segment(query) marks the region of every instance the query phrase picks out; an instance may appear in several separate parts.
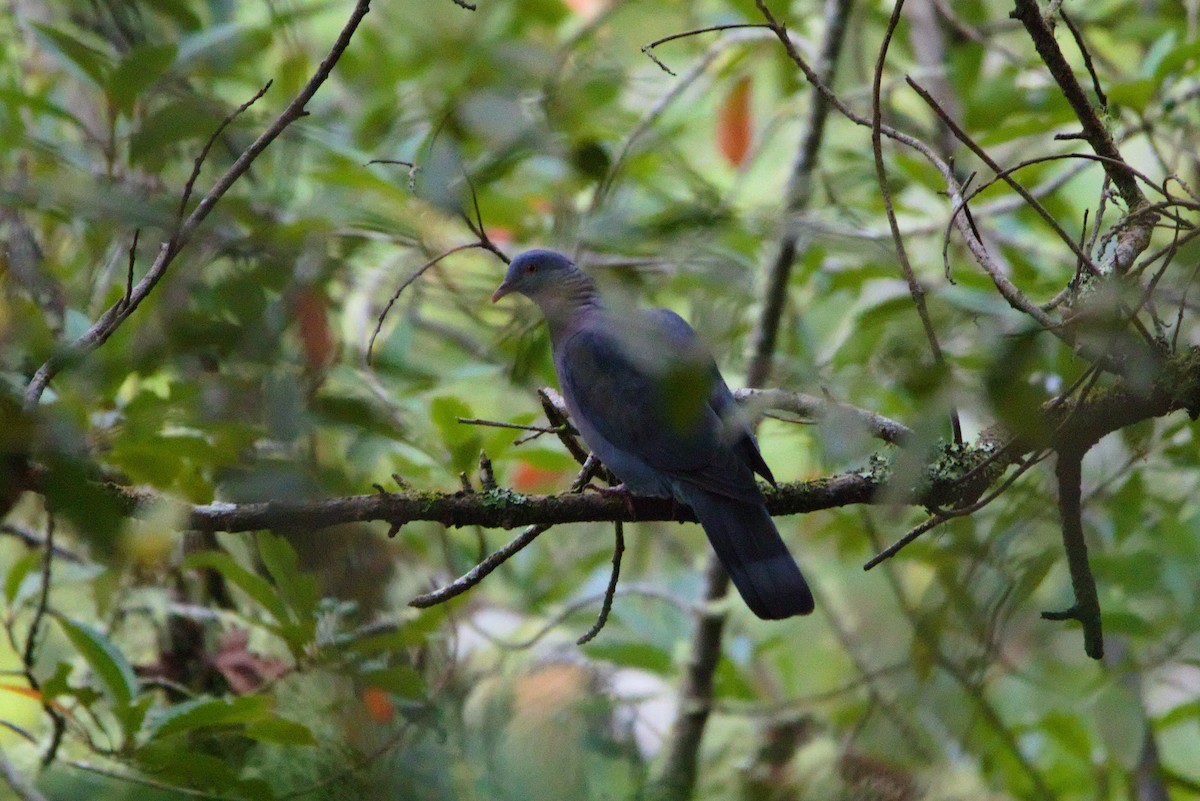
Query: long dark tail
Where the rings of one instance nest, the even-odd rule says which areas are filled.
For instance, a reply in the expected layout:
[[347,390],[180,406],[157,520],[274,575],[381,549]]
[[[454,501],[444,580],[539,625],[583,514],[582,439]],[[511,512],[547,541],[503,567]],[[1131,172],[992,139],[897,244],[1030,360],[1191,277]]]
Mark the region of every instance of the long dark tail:
[[744,502],[712,493],[700,487],[682,483],[677,489],[684,501],[693,509],[713,548],[749,608],[759,617],[765,619],[780,619],[796,615],[807,615],[814,610],[814,599],[801,571],[785,545],[764,505]]

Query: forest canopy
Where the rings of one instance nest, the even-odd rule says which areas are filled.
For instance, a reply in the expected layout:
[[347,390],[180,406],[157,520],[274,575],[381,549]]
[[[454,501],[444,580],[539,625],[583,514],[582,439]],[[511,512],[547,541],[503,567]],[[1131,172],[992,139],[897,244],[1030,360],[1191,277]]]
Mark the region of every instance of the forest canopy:
[[[12,0],[0,28],[0,798],[41,799],[1133,799],[1200,799],[1200,316],[1198,310],[1200,5],[1157,0],[965,2],[501,0]],[[512,258],[535,247],[573,258],[616,309],[667,307],[687,320],[716,359],[776,481],[760,485],[768,512],[811,583],[817,611],[780,621],[758,620],[731,589],[689,507],[672,500],[589,491],[618,481],[589,452],[560,394],[542,313],[525,299],[489,302]]]

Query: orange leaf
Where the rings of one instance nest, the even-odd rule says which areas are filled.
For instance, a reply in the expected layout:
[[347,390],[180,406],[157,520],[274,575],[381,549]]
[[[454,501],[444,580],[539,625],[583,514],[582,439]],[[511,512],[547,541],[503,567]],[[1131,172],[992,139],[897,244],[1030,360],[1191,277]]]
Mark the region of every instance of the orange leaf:
[[524,493],[529,493],[534,491],[551,489],[561,480],[561,474],[557,471],[549,470],[536,467],[527,462],[523,461],[516,466],[512,478],[512,485],[515,490]]
[[377,723],[384,724],[392,721],[395,713],[395,708],[387,692],[379,688],[368,686],[362,691],[362,699],[371,718]]
[[42,697],[40,692],[31,688],[6,683],[0,685],[0,690],[4,690],[28,697],[32,699],[40,702]]
[[31,688],[18,685],[4,683],[0,683],[0,690],[12,692],[16,694],[25,696],[33,700],[46,704],[51,708],[68,718],[72,718],[70,711],[56,701],[52,700],[48,702],[43,701],[43,697],[40,692]]
[[513,235],[510,229],[502,226],[489,226],[485,228],[488,238],[494,242],[501,245],[511,245],[513,241]]
[[720,151],[733,166],[741,166],[749,151],[752,134],[752,126],[750,102],[751,98],[751,81],[749,76],[744,76],[735,83],[723,102],[719,111],[717,123],[717,141]]
[[608,3],[608,0],[563,0],[564,4],[576,13],[586,18],[590,18],[600,13]]
[[307,365],[311,370],[320,371],[329,366],[334,356],[335,344],[327,313],[326,305],[322,297],[313,289],[302,289],[294,299],[293,313],[297,323]]

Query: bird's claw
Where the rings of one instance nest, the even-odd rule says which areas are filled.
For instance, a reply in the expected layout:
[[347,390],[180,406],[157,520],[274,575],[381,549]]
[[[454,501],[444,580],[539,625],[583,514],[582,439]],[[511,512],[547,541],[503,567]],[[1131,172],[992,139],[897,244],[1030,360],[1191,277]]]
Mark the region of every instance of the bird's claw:
[[631,519],[636,518],[635,510],[633,500],[633,495],[623,483],[612,486],[598,486],[590,482],[582,486],[582,491],[592,491],[606,497],[621,497],[624,501],[625,507]]
[[623,483],[612,486],[601,486],[588,482],[582,486],[581,491],[585,492],[590,491],[607,496],[622,495],[629,496],[630,492]]

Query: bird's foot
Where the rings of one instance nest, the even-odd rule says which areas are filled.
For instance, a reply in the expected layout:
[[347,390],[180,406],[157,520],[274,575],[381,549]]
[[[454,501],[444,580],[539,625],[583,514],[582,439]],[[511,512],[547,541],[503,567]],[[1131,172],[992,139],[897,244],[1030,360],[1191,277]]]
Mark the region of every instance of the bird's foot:
[[583,492],[590,491],[603,495],[611,496],[616,495],[630,495],[629,491],[623,483],[612,486],[600,486],[589,482],[581,488]]
[[636,517],[633,499],[633,495],[623,482],[613,486],[599,486],[589,482],[582,487],[582,491],[591,491],[606,497],[620,497],[624,500],[625,506],[630,518]]

